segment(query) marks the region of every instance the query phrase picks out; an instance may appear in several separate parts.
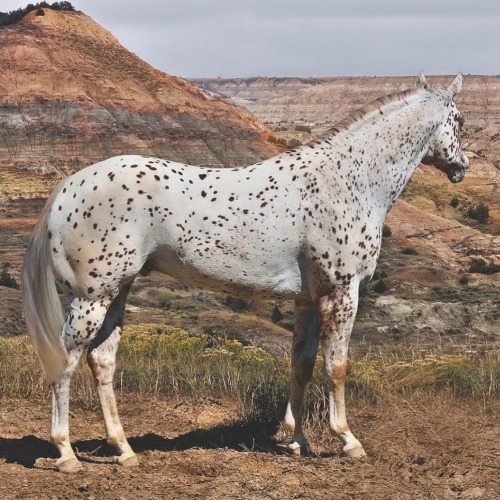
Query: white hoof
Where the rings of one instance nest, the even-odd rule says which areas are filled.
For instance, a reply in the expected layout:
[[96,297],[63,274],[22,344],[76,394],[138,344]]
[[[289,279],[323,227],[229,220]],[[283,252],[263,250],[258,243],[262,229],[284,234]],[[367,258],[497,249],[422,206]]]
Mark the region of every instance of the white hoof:
[[60,472],[67,473],[74,473],[81,469],[83,467],[77,459],[73,457],[73,458],[66,459],[62,460],[61,458],[56,461],[56,466]]
[[361,458],[366,457],[366,453],[363,448],[362,445],[355,445],[350,447],[349,448],[347,444],[343,449],[343,451],[347,457],[352,458]]
[[293,442],[288,445],[287,446],[287,451],[291,453],[292,454],[299,456],[302,454],[302,447],[299,443],[295,442]]
[[120,465],[126,467],[134,467],[139,465],[139,461],[137,455],[133,454],[134,455],[124,455],[115,457],[115,461]]

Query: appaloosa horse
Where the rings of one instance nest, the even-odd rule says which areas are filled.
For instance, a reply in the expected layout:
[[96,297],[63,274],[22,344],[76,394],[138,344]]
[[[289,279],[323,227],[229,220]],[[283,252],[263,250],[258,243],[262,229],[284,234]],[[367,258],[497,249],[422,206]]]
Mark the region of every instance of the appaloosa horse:
[[[366,455],[362,446],[349,429],[346,418],[344,391],[348,344],[357,309],[359,287],[373,276],[379,254],[384,218],[420,162],[428,159],[454,182],[461,182],[469,162],[460,147],[459,132],[464,121],[453,100],[462,86],[460,74],[448,88],[429,89],[421,73],[416,89],[381,98],[346,118],[322,138],[252,166],[237,168],[201,168],[143,156],[117,156],[84,169],[62,181],[48,200],[26,250],[22,278],[25,316],[29,334],[53,393],[51,439],[59,450],[58,469],[69,472],[80,466],[70,444],[68,420],[70,378],[84,350],[88,348],[88,361],[96,382],[109,442],[118,450],[117,462],[124,465],[136,465],[137,458],[127,441],[119,419],[112,383],[127,294],[137,275],[157,271],[174,276],[184,282],[222,292],[266,299],[282,298],[295,300],[295,327],[293,339],[291,392],[284,423],[294,434],[290,449],[298,451],[307,444],[301,426],[301,409],[305,386],[310,379],[320,341],[329,382],[329,422],[332,432],[343,441],[343,451],[352,458]],[[56,282],[69,298],[69,312],[64,316],[56,288]]]

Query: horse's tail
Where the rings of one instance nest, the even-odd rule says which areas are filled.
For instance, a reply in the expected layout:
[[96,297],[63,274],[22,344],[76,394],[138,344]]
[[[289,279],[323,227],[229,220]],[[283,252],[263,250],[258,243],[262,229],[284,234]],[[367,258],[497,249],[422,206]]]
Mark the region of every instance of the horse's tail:
[[60,333],[64,323],[64,317],[62,305],[58,295],[51,261],[47,222],[57,190],[56,189],[47,202],[35,227],[25,254],[21,278],[21,284],[23,300],[23,310],[29,336],[43,369],[46,378],[49,383],[53,383],[59,378],[65,367],[66,352]]

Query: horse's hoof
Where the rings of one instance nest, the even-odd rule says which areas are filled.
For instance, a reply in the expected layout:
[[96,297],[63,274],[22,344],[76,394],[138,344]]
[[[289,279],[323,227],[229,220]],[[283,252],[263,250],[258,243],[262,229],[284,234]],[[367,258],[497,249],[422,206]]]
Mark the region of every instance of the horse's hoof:
[[359,459],[360,458],[366,457],[366,453],[361,445],[357,445],[349,449],[345,447],[344,446],[343,451],[347,457]]
[[300,456],[302,453],[302,449],[301,451],[302,446],[299,443],[295,442],[291,442],[287,447],[287,451],[292,454],[295,455]]
[[305,444],[300,445],[299,443],[295,441],[286,446],[286,448],[287,452],[296,456],[307,456],[311,455],[311,451],[309,446],[307,443]]
[[137,455],[133,454],[135,455],[127,456],[120,456],[116,457],[116,462],[120,465],[126,467],[134,467],[139,465],[139,461]]
[[56,461],[56,465],[59,471],[65,473],[74,473],[78,471],[82,468],[82,466],[79,461],[75,458],[71,458],[63,461],[60,459]]

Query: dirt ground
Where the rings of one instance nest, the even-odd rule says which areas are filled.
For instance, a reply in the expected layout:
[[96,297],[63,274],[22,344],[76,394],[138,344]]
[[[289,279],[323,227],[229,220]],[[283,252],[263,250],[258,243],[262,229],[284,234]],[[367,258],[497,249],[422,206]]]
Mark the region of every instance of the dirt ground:
[[290,456],[281,448],[274,429],[263,426],[245,425],[235,421],[233,405],[218,400],[194,401],[124,396],[118,400],[124,426],[134,449],[139,453],[140,465],[134,468],[124,468],[113,463],[111,450],[103,438],[103,428],[99,412],[73,407],[71,414],[72,441],[83,466],[79,474],[67,475],[57,472],[54,465],[56,454],[48,440],[49,424],[49,403],[40,401],[2,400],[0,410],[0,499],[58,498],[117,499],[141,498],[278,499],[284,498],[387,499],[496,499],[500,497],[500,416],[483,414],[480,410],[455,401],[436,401],[431,404],[403,402],[377,406],[350,406],[351,426],[365,444],[369,457],[359,461],[342,457],[337,441],[312,442],[314,455],[303,457]]

